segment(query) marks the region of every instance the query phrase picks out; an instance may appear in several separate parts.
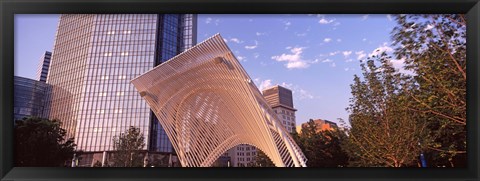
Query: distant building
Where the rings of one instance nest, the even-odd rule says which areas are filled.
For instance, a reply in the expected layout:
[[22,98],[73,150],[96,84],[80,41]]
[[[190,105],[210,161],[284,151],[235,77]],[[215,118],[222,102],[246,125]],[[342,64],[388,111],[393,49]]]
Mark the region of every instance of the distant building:
[[[322,131],[338,129],[338,127],[336,123],[327,120],[317,119],[315,120],[313,120],[316,125],[317,131],[318,132]],[[303,124],[296,127],[298,133],[301,133],[302,129],[307,126],[307,123],[303,123]]]
[[39,61],[39,63],[36,75],[36,80],[43,82],[46,82],[49,69],[50,65],[50,61],[51,59],[52,53],[48,51],[45,51],[45,52],[41,57]]
[[296,123],[295,112],[298,110],[294,108],[293,104],[293,100],[292,91],[288,89],[278,85],[277,85],[270,88],[263,90],[263,95],[267,102],[271,107],[277,115],[280,120],[285,127],[287,131],[291,133],[295,128]]
[[28,116],[44,118],[48,117],[47,101],[48,97],[48,93],[49,85],[41,81],[34,80],[22,77],[14,76],[14,120],[20,120]]
[[[287,131],[291,133],[295,128],[296,123],[295,112],[298,110],[294,108],[293,103],[293,96],[292,91],[288,89],[278,85],[265,89],[262,93],[268,104],[269,104],[285,127]],[[256,147],[248,145],[243,144],[235,147],[229,150],[227,155],[231,157],[232,167],[247,167],[254,162],[257,152]]]

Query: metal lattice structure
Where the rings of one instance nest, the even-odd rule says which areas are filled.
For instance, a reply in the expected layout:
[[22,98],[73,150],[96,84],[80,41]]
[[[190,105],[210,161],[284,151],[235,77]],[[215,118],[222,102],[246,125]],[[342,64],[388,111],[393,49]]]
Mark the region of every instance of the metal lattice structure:
[[225,152],[238,144],[247,144],[255,146],[266,154],[277,167],[305,167],[307,159],[278,119],[246,72],[225,43],[221,35],[217,34],[212,37],[165,62],[131,81],[139,93],[146,101],[156,115],[171,141],[181,163],[185,167],[205,167],[210,166]]

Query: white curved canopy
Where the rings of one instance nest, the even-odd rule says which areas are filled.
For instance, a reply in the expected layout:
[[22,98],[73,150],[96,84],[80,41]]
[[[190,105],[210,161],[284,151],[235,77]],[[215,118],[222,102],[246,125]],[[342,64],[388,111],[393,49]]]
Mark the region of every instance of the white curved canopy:
[[156,115],[171,141],[181,163],[185,167],[202,167],[211,166],[218,157],[231,148],[240,144],[250,144],[263,151],[273,162],[278,167],[292,166],[301,167],[306,167],[306,158],[302,152],[279,121],[278,119],[246,72],[225,43],[221,35],[217,34],[212,37],[165,62],[131,81],[139,93],[146,101]]

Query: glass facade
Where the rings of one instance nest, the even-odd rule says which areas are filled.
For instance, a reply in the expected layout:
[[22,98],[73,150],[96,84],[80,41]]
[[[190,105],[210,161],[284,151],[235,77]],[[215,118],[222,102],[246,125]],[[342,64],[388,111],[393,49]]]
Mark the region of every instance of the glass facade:
[[48,91],[48,85],[43,82],[21,77],[14,76],[14,120],[20,120],[26,117],[32,116],[37,117],[45,118],[48,113],[45,108],[47,101],[48,95],[47,97]]
[[[157,42],[158,53],[154,67],[170,59],[178,54],[195,45],[196,41],[196,15],[190,14],[167,14],[165,15],[159,15],[159,19],[161,23],[158,24],[159,34]],[[151,132],[149,148],[150,151],[167,153],[175,151],[167,135],[155,115],[151,111]]]
[[130,80],[147,71],[185,49],[182,45],[185,28],[181,27],[185,15],[133,14],[103,14],[95,15],[84,14],[80,15],[61,15],[47,82],[53,85],[51,118],[57,118],[64,122],[68,133],[75,137],[78,149],[88,152],[100,152],[113,150],[112,138],[127,130],[129,126],[139,127],[146,139],[146,150],[159,151],[172,152],[171,146],[162,128],[157,126],[157,122],[146,103],[137,93]]

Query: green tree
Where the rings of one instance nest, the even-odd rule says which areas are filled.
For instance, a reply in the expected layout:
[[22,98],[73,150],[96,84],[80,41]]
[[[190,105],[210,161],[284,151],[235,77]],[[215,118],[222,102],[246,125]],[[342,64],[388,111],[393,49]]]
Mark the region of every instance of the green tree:
[[271,160],[264,152],[259,149],[257,149],[257,153],[254,159],[248,166],[255,167],[275,167],[274,163]]
[[392,36],[396,46],[395,52],[396,58],[405,60],[406,69],[411,71],[415,74],[412,78],[416,86],[407,93],[416,104],[408,108],[418,113],[423,119],[428,121],[429,134],[427,158],[430,166],[466,166],[466,44],[466,25],[467,21],[464,14],[439,14],[437,15],[400,15],[396,16],[397,25],[392,32]]
[[142,167],[144,163],[144,158],[142,152],[145,145],[144,138],[143,134],[140,131],[140,129],[132,126],[130,128],[123,133],[122,133],[117,137],[116,135],[113,139],[115,153],[114,153],[112,161],[114,167]]
[[309,167],[342,167],[347,166],[348,160],[348,155],[341,147],[342,142],[346,141],[346,134],[338,129],[330,130],[319,131],[314,121],[310,119],[305,126],[303,126],[300,134],[296,133],[297,132],[292,133],[292,136],[302,150],[308,160],[306,165]]
[[[354,82],[351,86],[352,94],[349,107],[347,109],[350,113],[349,120],[352,127],[348,130],[349,140],[343,146],[351,158],[350,163],[351,166],[396,167],[415,166],[418,160],[418,157],[422,150],[422,139],[426,137],[426,124],[418,119],[418,115],[408,109],[412,105],[407,93],[411,86],[411,82],[394,69],[391,62],[391,57],[387,56],[385,52],[379,52],[381,55],[369,57],[366,63],[361,63],[364,81],[356,75],[354,77]],[[379,66],[375,65],[376,62],[380,64]]]
[[76,145],[75,146],[73,138],[65,138],[66,131],[61,128],[61,122],[57,120],[52,120],[34,117],[30,117],[15,121],[14,129],[15,139],[14,143],[15,147],[14,156],[15,162],[15,166],[20,167],[55,167],[68,165],[72,159]]

